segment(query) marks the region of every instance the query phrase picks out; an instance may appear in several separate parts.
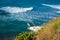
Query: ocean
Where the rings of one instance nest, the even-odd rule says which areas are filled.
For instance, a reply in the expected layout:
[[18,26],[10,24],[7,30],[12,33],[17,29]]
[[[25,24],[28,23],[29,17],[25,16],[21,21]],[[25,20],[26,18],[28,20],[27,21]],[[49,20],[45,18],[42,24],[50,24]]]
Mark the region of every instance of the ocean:
[[32,26],[40,26],[48,22],[48,21],[53,19],[59,16],[60,16],[60,0],[0,0],[0,36],[14,36],[22,32],[30,31],[28,28]]

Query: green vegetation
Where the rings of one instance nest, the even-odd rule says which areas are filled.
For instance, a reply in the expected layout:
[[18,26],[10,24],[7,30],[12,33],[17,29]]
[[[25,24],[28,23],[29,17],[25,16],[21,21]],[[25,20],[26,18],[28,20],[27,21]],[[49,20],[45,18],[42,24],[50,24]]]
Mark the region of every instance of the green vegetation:
[[[56,19],[54,19],[48,22],[47,24],[43,25],[43,28],[40,29],[38,32],[36,32],[36,34],[35,33],[31,33],[31,32],[24,32],[19,34],[18,36],[16,36],[15,40],[60,40],[60,17],[57,18]],[[37,34],[37,35],[36,35]]]
[[26,32],[22,32],[24,33],[21,33],[17,36],[16,36],[15,40],[33,40],[33,35],[34,37],[35,33]]

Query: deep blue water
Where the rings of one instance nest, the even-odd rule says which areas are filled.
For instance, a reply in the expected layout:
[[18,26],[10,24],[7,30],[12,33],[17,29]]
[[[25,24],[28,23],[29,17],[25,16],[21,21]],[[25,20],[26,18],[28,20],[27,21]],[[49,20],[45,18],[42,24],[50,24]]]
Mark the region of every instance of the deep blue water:
[[[45,6],[41,4],[49,4],[49,5],[55,5],[57,7],[56,5],[59,5],[60,6],[60,0],[0,0],[0,33],[1,35],[0,36],[4,35],[3,36],[5,35],[8,36],[8,35],[15,35],[21,32],[24,32],[24,31],[29,31],[28,28],[29,27],[28,24],[30,24],[30,26],[40,26],[40,25],[43,25],[44,23],[47,23],[50,20],[57,17],[60,16],[60,13],[54,11],[60,11],[60,9],[58,9],[53,7]],[[13,12],[19,11],[18,9],[16,9],[18,7],[18,8],[22,8],[22,11],[26,9],[23,9],[23,8],[29,8],[30,7],[34,8],[32,10],[28,10],[27,12],[10,13],[13,11],[11,8],[14,8],[14,10],[17,10]],[[4,9],[5,6],[5,9]],[[7,9],[5,10],[5,9]],[[9,8],[8,8],[9,7]],[[15,7],[15,8],[14,7]],[[7,10],[7,11],[6,11]],[[21,10],[20,11],[21,11]]]

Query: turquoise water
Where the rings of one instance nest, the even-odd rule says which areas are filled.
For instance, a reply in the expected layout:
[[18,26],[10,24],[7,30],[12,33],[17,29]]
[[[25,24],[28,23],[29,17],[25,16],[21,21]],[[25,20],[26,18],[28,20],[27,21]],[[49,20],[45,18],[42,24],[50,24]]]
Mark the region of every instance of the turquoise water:
[[[55,5],[57,7],[56,5],[60,5],[60,0],[49,0],[49,1],[48,0],[0,0],[0,36],[4,36],[5,35],[6,36],[16,35],[21,32],[29,31],[28,28],[32,26],[40,26],[40,25],[43,25],[44,23],[47,23],[50,20],[59,16],[60,16],[60,13],[57,12],[56,11],[60,11],[60,9],[55,8],[50,6],[42,5],[43,4],[53,5],[54,6]],[[30,24],[28,25],[28,24]],[[48,2],[47,2],[48,1]],[[29,26],[30,25],[30,26]]]

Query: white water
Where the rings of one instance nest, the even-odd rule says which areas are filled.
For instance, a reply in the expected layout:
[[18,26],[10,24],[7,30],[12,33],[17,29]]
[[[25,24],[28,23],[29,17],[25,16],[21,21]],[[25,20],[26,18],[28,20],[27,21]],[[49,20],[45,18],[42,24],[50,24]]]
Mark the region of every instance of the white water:
[[30,11],[34,8],[32,7],[25,8],[15,7],[4,7],[0,8],[0,10],[3,10],[10,13],[16,13],[25,12]]
[[43,4],[41,5],[47,6],[52,8],[59,9],[60,11],[60,5],[53,5],[47,4]]

